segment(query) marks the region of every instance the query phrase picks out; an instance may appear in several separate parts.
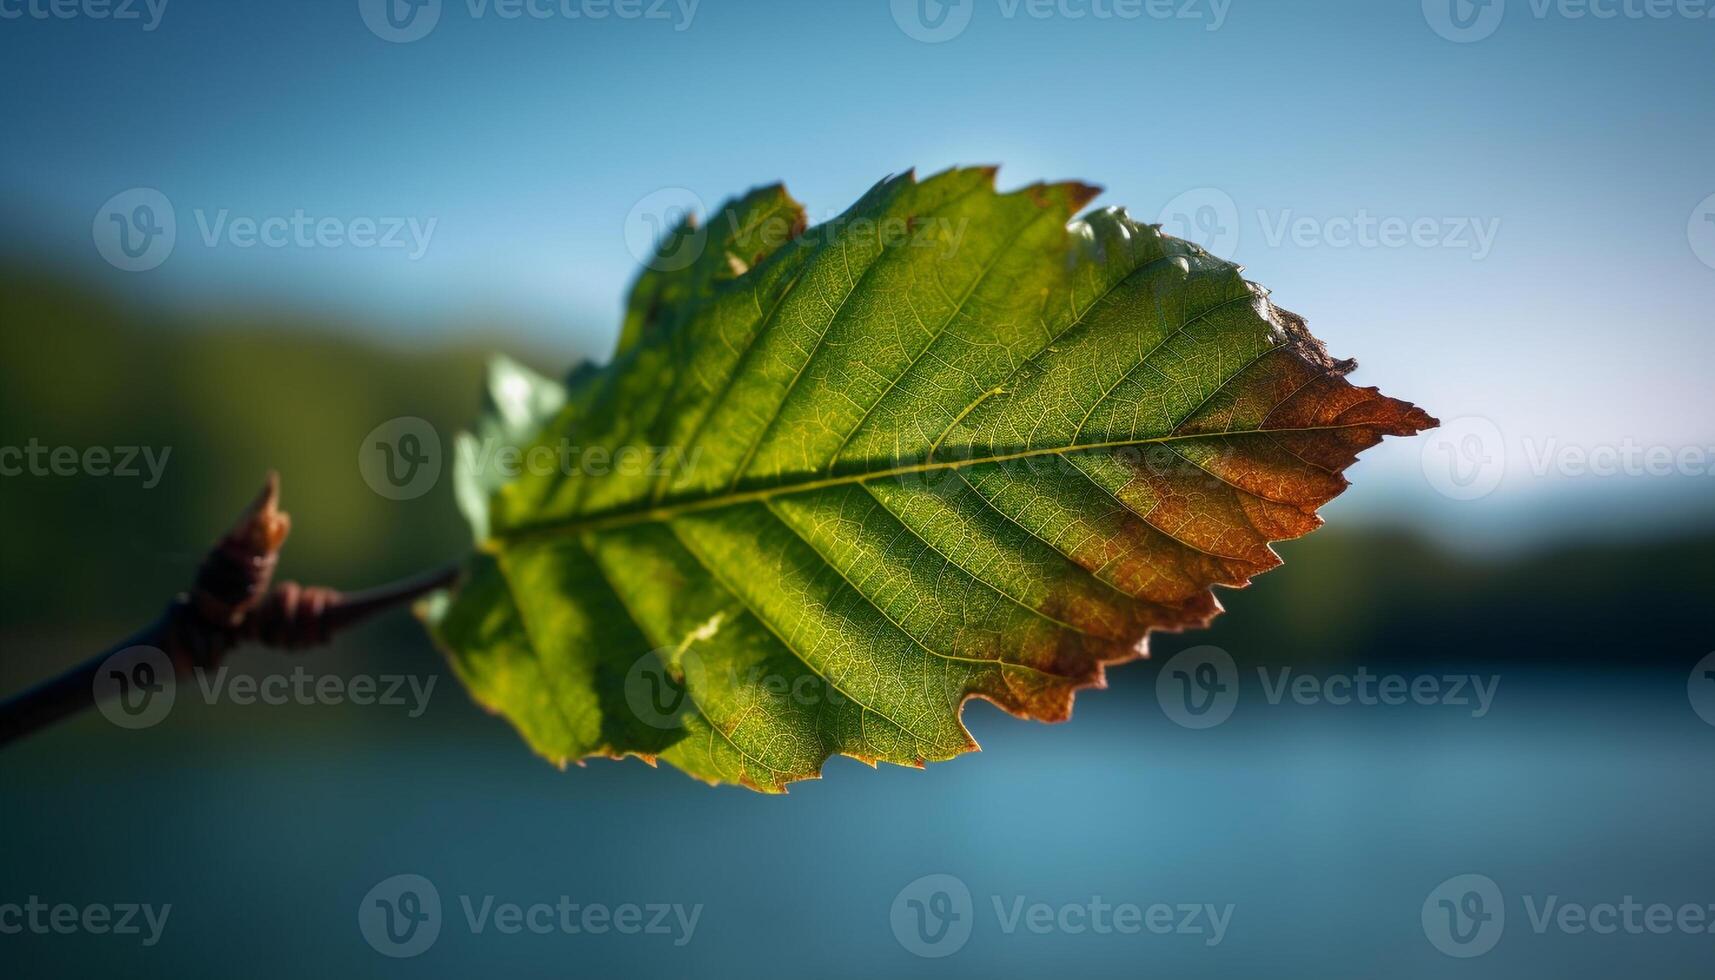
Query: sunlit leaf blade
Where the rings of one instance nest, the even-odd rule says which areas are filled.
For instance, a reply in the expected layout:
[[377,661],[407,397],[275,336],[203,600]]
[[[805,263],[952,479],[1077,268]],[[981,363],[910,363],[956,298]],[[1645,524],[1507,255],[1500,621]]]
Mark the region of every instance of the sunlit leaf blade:
[[1339,362],[1234,266],[1110,208],[1068,222],[1096,189],[1070,182],[997,194],[989,168],[884,180],[840,218],[806,230],[801,209],[778,187],[764,188],[671,232],[635,287],[614,361],[575,372],[561,392],[531,402],[565,407],[536,421],[531,451],[558,461],[498,480],[472,452],[460,486],[498,488],[473,517],[485,543],[459,590],[432,605],[430,626],[478,701],[511,719],[538,752],[562,762],[594,755],[659,757],[701,778],[771,791],[816,774],[832,754],[918,766],[976,748],[959,717],[964,701],[980,696],[1023,718],[1064,720],[1078,689],[1102,685],[1105,665],[1140,657],[1148,632],[1203,626],[1219,611],[1212,585],[1240,586],[1279,562],[1269,545],[1317,527],[1316,509],[1347,486],[1342,471],[1385,435],[1409,435],[1435,423],[1422,410],[1345,381],[1352,362]]

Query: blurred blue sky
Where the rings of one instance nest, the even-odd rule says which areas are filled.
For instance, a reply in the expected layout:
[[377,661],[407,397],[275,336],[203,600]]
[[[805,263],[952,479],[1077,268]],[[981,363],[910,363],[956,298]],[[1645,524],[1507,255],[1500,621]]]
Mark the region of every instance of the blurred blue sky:
[[[1562,451],[1655,446],[1675,453],[1714,446],[1715,272],[1715,93],[1709,78],[1715,23],[1699,0],[1648,9],[1638,0],[1595,0],[1600,19],[1569,0],[1462,1],[1036,0],[641,1],[624,16],[565,16],[609,9],[601,0],[534,0],[538,18],[503,0],[445,0],[417,12],[418,40],[390,42],[368,26],[359,0],[285,4],[235,0],[172,0],[135,20],[44,17],[45,0],[0,0],[0,72],[6,83],[0,246],[138,298],[253,303],[356,317],[394,338],[440,337],[479,321],[517,326],[558,351],[605,353],[635,261],[625,236],[636,205],[664,188],[682,188],[706,202],[781,178],[817,219],[835,213],[890,171],[1001,162],[1003,185],[1078,177],[1108,188],[1101,200],[1188,234],[1208,234],[1341,354],[1361,358],[1359,379],[1419,402],[1453,425],[1438,444],[1391,442],[1354,473],[1372,488],[1335,508],[1436,524],[1454,538],[1493,543],[1536,529],[1619,530],[1710,515],[1710,464],[1674,463],[1674,475],[1579,476]],[[205,245],[199,226],[227,215],[433,220],[426,250]],[[104,201],[138,186],[161,190],[178,218],[177,246],[161,267],[134,274],[105,264],[91,239]],[[1430,229],[1418,245],[1344,245],[1346,223],[1369,219]],[[1466,501],[1466,482],[1437,482],[1435,466],[1479,468],[1498,454],[1507,464],[1498,491]]]

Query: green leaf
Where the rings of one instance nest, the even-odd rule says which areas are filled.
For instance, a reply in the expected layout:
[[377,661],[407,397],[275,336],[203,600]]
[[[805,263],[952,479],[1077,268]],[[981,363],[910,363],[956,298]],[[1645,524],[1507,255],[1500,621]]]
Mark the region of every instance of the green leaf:
[[[1422,410],[1345,381],[1349,371],[1234,266],[1110,208],[1067,222],[1097,191],[1080,183],[1038,185],[1000,195],[987,168],[886,179],[837,219],[805,230],[802,209],[778,187],[763,188],[671,233],[634,288],[613,362],[577,370],[556,393],[501,368],[492,384],[534,394],[461,445],[459,482],[483,544],[459,589],[429,609],[431,629],[477,700],[512,720],[537,752],[561,763],[592,755],[658,757],[700,778],[771,791],[816,775],[831,754],[917,766],[977,748],[959,719],[964,701],[980,696],[1023,718],[1065,720],[1077,689],[1102,686],[1105,665],[1141,657],[1148,632],[1204,626],[1219,610],[1211,585],[1240,586],[1279,562],[1269,543],[1310,532],[1361,449],[1436,424]],[[496,473],[494,441],[523,438],[522,466]]]

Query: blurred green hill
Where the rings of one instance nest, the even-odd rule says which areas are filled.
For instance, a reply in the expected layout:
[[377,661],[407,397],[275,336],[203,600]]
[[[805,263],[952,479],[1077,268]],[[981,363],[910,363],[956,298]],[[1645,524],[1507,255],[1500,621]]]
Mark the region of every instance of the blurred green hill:
[[419,416],[447,437],[474,417],[485,358],[499,348],[543,371],[563,372],[574,358],[569,352],[554,361],[477,330],[457,347],[386,346],[344,324],[259,312],[184,314],[162,308],[134,309],[76,283],[0,268],[0,446],[147,447],[169,455],[159,485],[145,489],[145,477],[21,475],[0,480],[0,637],[39,633],[115,638],[153,613],[164,599],[185,585],[204,551],[258,489],[269,468],[282,473],[284,506],[295,519],[280,575],[344,587],[361,587],[447,561],[469,548],[469,536],[445,479],[420,499],[394,502],[372,492],[358,471],[358,448],[368,431],[396,416]]
[[[372,491],[358,472],[358,445],[375,426],[399,416],[420,416],[448,439],[476,413],[483,362],[492,351],[504,350],[541,371],[562,373],[578,355],[521,350],[517,339],[475,328],[461,345],[421,348],[381,343],[374,332],[288,313],[193,314],[134,308],[80,284],[13,269],[0,271],[0,446],[147,446],[171,453],[159,485],[147,490],[141,477],[0,476],[0,685],[12,691],[121,637],[188,581],[202,552],[255,492],[268,468],[279,469],[294,527],[280,575],[356,589],[454,558],[470,546],[446,478],[423,498],[394,503]],[[1554,548],[1494,561],[1453,553],[1412,532],[1340,525],[1281,547],[1289,567],[1222,599],[1233,611],[1209,631],[1156,641],[1158,655],[1199,643],[1220,643],[1242,660],[1279,664],[1319,661],[1414,664],[1524,659],[1595,664],[1686,663],[1705,652],[1715,635],[1707,590],[1715,537],[1708,529],[1631,544],[1566,541]],[[375,626],[363,644],[377,656],[419,659],[432,654],[408,621]]]

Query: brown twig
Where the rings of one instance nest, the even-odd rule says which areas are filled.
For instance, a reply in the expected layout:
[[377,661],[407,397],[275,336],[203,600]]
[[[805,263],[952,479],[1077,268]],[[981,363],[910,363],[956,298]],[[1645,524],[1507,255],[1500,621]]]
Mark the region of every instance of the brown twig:
[[286,581],[270,588],[280,550],[290,530],[290,516],[279,510],[279,478],[271,472],[262,491],[201,562],[191,591],[177,595],[154,622],[100,654],[62,674],[0,703],[0,745],[4,745],[97,703],[96,682],[103,664],[116,653],[138,646],[160,649],[171,661],[178,676],[217,666],[231,649],[245,640],[274,648],[298,649],[327,644],[335,633],[373,615],[454,583],[460,570],[457,563],[367,591],[344,594],[328,588]]

